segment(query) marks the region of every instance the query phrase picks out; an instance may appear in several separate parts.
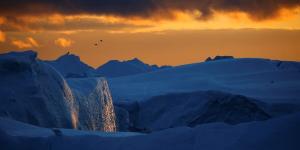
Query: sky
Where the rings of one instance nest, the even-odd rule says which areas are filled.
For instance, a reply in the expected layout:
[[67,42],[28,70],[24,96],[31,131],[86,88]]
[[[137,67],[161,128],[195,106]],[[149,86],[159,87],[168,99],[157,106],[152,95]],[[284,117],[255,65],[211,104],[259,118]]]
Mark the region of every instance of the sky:
[[208,56],[223,55],[231,55],[237,57],[253,57],[297,61],[300,61],[300,0],[171,0],[54,0],[10,0],[8,1],[0,1],[0,53],[15,51],[34,50],[38,52],[39,58],[50,60],[55,59],[59,56],[69,52],[76,54],[85,62],[92,66],[97,67],[111,59],[126,60],[134,58],[138,58],[149,64],[168,65],[178,65],[204,61]]

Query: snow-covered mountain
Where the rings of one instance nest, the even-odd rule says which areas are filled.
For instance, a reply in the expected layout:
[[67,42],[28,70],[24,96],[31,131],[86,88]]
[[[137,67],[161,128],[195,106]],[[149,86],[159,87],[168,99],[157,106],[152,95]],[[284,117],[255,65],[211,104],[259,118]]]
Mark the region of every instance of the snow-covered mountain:
[[61,56],[55,60],[51,61],[44,61],[46,62],[52,66],[61,73],[64,77],[68,78],[72,78],[85,77],[93,76],[94,72],[94,69],[80,60],[80,57],[73,54],[70,54],[69,52]]
[[134,58],[134,59],[126,61],[122,61],[114,60],[109,61],[96,69],[96,72],[97,76],[111,77],[115,77],[132,75],[137,74],[150,72],[168,68],[172,68],[169,66],[163,66],[159,67],[156,65],[152,65],[146,64],[140,60],[136,58]]
[[247,58],[241,58],[239,59],[226,59],[192,64],[180,66],[154,72],[123,77],[109,79],[109,83],[114,100],[143,100],[148,99],[153,96],[171,93],[210,90],[222,91],[252,97],[263,101],[278,102],[287,102],[300,103],[300,63],[298,62],[278,61],[274,60]]
[[46,63],[37,59],[37,54],[31,51],[17,53],[13,52],[0,55],[0,111],[0,116],[10,118],[24,122],[40,126],[47,127],[74,128],[91,130],[114,131],[116,130],[114,109],[112,103],[112,101],[106,80],[102,78],[89,78],[73,81],[71,80],[67,82],[55,69]]

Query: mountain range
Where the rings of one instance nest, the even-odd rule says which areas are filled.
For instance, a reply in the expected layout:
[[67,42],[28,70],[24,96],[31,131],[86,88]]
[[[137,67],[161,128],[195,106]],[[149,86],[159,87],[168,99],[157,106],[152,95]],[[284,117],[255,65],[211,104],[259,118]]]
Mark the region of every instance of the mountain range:
[[92,76],[101,77],[116,77],[132,75],[160,70],[162,69],[173,68],[170,66],[162,66],[160,67],[156,65],[150,65],[145,63],[137,58],[135,58],[131,60],[122,61],[116,60],[111,60],[102,65],[95,69],[90,66],[86,64],[77,56],[68,52],[55,60],[49,61],[44,61],[46,62],[52,66],[61,73],[64,77],[69,78],[94,77]]

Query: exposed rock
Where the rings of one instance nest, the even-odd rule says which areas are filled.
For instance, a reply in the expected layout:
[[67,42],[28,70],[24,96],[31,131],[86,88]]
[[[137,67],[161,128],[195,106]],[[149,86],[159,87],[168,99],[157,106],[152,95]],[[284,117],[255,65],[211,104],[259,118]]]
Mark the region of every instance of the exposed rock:
[[229,59],[234,59],[234,57],[232,56],[216,56],[212,59],[213,58],[209,57],[205,60],[205,62],[212,61],[220,60]]

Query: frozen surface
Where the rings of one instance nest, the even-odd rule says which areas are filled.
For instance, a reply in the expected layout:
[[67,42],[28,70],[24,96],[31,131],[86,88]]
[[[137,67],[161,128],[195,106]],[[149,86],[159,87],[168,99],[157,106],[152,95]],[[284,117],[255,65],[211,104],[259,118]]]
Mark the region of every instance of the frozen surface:
[[[46,137],[53,136],[55,135],[51,128],[47,128],[39,127],[32,125],[24,123],[9,119],[0,117],[0,131],[12,136],[31,137]],[[70,129],[60,129],[54,128],[62,132],[62,135],[67,136],[74,136],[91,135],[95,135],[105,137],[122,137],[138,135],[143,135],[139,133],[129,132],[112,132],[92,131],[85,131]]]
[[287,102],[300,103],[300,63],[296,62],[278,61],[263,59],[258,59],[243,58],[239,59],[229,59],[199,63],[175,67],[173,68],[142,74],[124,77],[114,78],[110,79],[109,82],[113,97],[116,101],[125,100],[144,100],[154,96],[168,93],[185,92],[204,90],[215,90],[244,95],[268,102]]
[[33,137],[25,134],[21,134],[17,135],[4,128],[10,126],[16,126],[21,127],[17,122],[4,122],[9,124],[5,126],[0,126],[0,144],[2,150],[27,149],[35,150],[46,149],[53,149],[57,150],[64,149],[70,149],[75,150],[79,149],[94,150],[98,149],[115,150],[121,149],[126,150],[151,150],[155,149],[190,150],[197,150],[201,149],[210,150],[264,150],[269,149],[276,150],[280,150],[284,149],[289,150],[297,150],[300,148],[300,144],[298,140],[300,137],[300,113],[295,114],[268,120],[263,122],[254,122],[235,125],[228,125],[221,123],[216,123],[201,125],[194,128],[182,127],[165,130],[144,135],[132,136],[128,136],[117,138],[106,136],[99,136],[96,133],[86,134],[86,132],[80,136],[76,136],[78,131],[72,131],[72,133],[63,132],[62,136],[54,136],[42,137],[37,135]]

